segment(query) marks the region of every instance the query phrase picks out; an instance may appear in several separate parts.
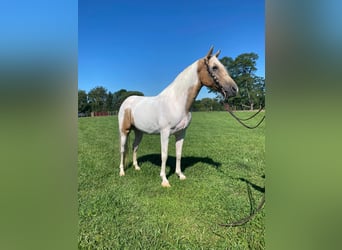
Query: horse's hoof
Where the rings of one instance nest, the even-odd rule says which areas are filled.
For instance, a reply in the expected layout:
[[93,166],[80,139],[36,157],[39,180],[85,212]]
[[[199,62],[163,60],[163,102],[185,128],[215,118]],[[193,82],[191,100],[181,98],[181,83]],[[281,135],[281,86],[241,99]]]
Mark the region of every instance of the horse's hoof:
[[135,170],[140,171],[141,169],[139,166],[135,166]]
[[185,180],[186,178],[186,176],[182,174],[179,176],[180,180]]
[[120,176],[125,176],[125,174],[122,170],[122,173],[120,170]]
[[161,185],[163,186],[161,187],[171,187],[171,186],[168,181],[164,182],[164,180]]
[[180,180],[185,180],[186,178],[186,176],[181,172],[177,173],[176,171],[176,173],[178,176]]

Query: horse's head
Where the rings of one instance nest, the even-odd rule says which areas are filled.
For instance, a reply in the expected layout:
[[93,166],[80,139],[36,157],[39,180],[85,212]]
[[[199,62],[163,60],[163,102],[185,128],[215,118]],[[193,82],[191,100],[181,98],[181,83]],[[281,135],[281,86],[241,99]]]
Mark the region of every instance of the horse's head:
[[231,96],[235,96],[238,91],[238,87],[234,81],[229,75],[226,69],[222,63],[218,60],[219,50],[216,54],[212,55],[213,48],[212,46],[208,53],[203,59],[199,60],[199,64],[198,71],[199,79],[203,85],[204,85],[215,91],[221,92],[225,99]]

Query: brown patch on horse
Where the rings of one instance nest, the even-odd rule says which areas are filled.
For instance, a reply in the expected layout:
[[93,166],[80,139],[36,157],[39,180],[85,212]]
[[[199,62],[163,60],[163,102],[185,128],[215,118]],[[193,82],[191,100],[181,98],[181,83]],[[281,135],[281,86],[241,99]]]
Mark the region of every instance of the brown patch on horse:
[[191,107],[191,106],[195,100],[202,86],[201,82],[199,81],[196,85],[191,87],[188,89],[188,93],[186,103],[186,111],[189,112]]
[[207,67],[204,60],[208,60],[206,59],[201,59],[198,61],[197,70],[199,80],[197,84],[188,89],[188,93],[186,105],[186,111],[189,112],[191,107],[191,106],[195,100],[202,86],[204,85],[208,87],[213,88],[215,85],[210,75],[208,74]]
[[205,60],[209,60],[207,59],[200,59],[198,62],[198,67],[197,72],[198,70],[198,75],[200,83],[210,88],[214,88],[215,86],[215,84],[211,76],[209,75],[206,64],[205,65]]
[[132,126],[133,124],[134,126],[134,121],[131,110],[132,109],[128,108],[126,109],[125,109],[124,113],[124,117],[122,123],[121,131],[126,134],[128,134],[129,133]]

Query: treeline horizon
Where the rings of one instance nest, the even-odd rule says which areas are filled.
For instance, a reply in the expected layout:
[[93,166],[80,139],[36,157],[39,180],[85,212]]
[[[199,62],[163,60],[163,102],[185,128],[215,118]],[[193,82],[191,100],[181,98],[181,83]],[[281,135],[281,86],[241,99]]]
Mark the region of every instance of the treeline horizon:
[[[144,93],[139,91],[134,91],[123,89],[121,89],[115,92],[108,91],[104,86],[98,86],[87,92],[83,90],[78,90],[78,113],[82,113],[86,116],[90,116],[91,112],[118,112],[121,105],[124,100],[128,97],[132,95],[144,96]],[[194,112],[199,111],[225,111],[222,98],[216,97],[212,98],[208,97],[203,98],[198,100],[195,100],[190,110]],[[232,105],[232,108],[236,110],[250,110],[250,107],[246,105]]]

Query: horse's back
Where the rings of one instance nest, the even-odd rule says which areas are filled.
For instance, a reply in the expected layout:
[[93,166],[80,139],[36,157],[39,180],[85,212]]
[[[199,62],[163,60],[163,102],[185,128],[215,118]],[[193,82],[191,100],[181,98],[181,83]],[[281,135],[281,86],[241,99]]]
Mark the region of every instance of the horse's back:
[[120,107],[119,112],[122,111],[124,111],[124,109],[129,108],[135,104],[133,103],[135,103],[142,98],[144,98],[144,96],[137,96],[134,95],[127,97],[123,102]]
[[128,108],[135,112],[139,112],[144,113],[143,111],[156,110],[154,109],[158,108],[158,102],[156,97],[136,96],[128,96],[121,105],[119,110],[119,114],[120,112],[124,112],[124,110]]

